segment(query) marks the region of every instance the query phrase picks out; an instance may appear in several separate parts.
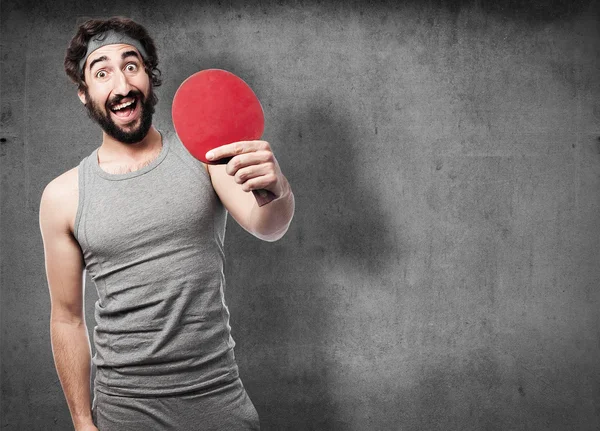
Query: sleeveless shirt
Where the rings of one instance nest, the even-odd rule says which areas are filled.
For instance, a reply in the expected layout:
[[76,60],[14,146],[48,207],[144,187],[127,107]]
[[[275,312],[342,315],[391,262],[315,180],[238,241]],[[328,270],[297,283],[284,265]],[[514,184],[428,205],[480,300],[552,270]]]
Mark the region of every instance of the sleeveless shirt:
[[163,147],[156,159],[139,170],[123,174],[110,174],[100,168],[96,150],[79,164],[79,199],[74,232],[82,251],[86,268],[98,292],[95,313],[96,324],[93,333],[95,351],[93,362],[96,368],[95,386],[97,390],[111,395],[136,396],[165,396],[200,391],[230,382],[239,376],[233,352],[234,342],[230,335],[229,312],[224,300],[225,282],[223,268],[225,260],[223,247],[227,212],[215,192],[205,167],[184,148],[176,134],[162,134]]

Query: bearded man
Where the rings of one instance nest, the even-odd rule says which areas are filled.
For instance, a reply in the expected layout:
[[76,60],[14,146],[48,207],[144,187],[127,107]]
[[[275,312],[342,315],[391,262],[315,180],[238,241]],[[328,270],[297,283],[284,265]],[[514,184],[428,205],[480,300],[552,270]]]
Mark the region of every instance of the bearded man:
[[[233,350],[235,344],[230,334],[229,312],[224,299],[223,246],[227,213],[255,237],[267,241],[279,240],[287,230],[294,214],[294,196],[267,141],[247,141],[228,144],[213,150],[213,160],[232,156],[227,164],[206,165],[190,155],[172,131],[158,131],[151,123],[157,99],[153,90],[161,84],[156,47],[145,28],[129,19],[116,17],[106,20],[89,20],[81,25],[69,45],[65,60],[66,73],[78,86],[78,97],[102,130],[102,144],[72,169],[52,180],[43,191],[40,206],[40,222],[51,303],[50,331],[55,364],[76,431],[145,430],[259,430],[259,417],[241,382]],[[91,352],[83,311],[84,273],[87,269],[98,291],[95,314],[93,365],[96,369],[92,401],[90,392]],[[276,199],[259,207],[252,191],[261,189],[271,191]]]

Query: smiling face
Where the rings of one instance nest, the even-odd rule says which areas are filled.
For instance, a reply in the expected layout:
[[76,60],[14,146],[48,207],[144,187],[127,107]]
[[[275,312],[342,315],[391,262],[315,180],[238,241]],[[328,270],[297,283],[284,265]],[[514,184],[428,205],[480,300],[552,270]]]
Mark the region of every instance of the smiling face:
[[153,108],[153,95],[149,77],[145,70],[142,58],[136,48],[130,45],[122,44],[115,44],[102,46],[90,54],[84,66],[85,70],[84,74],[87,87],[84,91],[79,91],[79,97],[86,107],[91,118],[97,121],[106,134],[120,142],[130,144],[140,142],[146,135],[151,127]]

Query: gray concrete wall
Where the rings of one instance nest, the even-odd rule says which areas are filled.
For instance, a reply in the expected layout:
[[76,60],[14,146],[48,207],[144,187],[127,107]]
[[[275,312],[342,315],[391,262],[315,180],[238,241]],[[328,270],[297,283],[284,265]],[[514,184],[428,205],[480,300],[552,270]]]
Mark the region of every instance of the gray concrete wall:
[[[1,227],[1,428],[8,430],[65,430],[71,423],[52,361],[48,330],[49,304],[38,219],[39,199],[46,183],[73,166],[99,146],[100,132],[87,118],[62,68],[63,54],[76,25],[86,17],[129,16],[148,26],[158,45],[164,79],[155,124],[170,129],[170,103],[180,81],[202,68],[221,67],[242,76],[258,94],[266,111],[266,135],[296,192],[297,214],[287,237],[276,243],[260,243],[230,221],[227,236],[227,295],[242,376],[267,430],[597,430],[600,426],[600,238],[600,8],[598,2],[551,1],[519,2],[501,0],[488,7],[478,2],[280,2],[110,1],[2,1]],[[94,286],[87,280],[88,327],[93,327]]]

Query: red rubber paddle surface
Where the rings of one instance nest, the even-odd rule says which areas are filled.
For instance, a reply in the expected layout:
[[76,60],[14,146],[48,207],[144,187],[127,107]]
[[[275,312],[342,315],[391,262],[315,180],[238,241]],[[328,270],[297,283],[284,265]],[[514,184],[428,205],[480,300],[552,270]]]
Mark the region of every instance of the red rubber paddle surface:
[[195,73],[184,81],[175,94],[172,107],[172,117],[175,130],[183,144],[194,157],[205,163],[219,163],[219,161],[208,162],[204,155],[210,150],[219,146],[239,141],[260,139],[264,130],[264,115],[260,102],[252,90],[242,79],[227,71],[219,69],[209,69]]
[[[264,130],[264,115],[260,102],[252,90],[242,79],[227,71],[219,69],[208,69],[193,74],[182,83],[176,92],[172,106],[172,118],[175,130],[182,143],[195,158],[207,164],[220,164],[229,162],[230,157],[210,162],[204,157],[208,151],[217,147],[239,141],[260,139]],[[275,199],[275,195],[267,190],[252,190],[258,205],[263,206]]]

